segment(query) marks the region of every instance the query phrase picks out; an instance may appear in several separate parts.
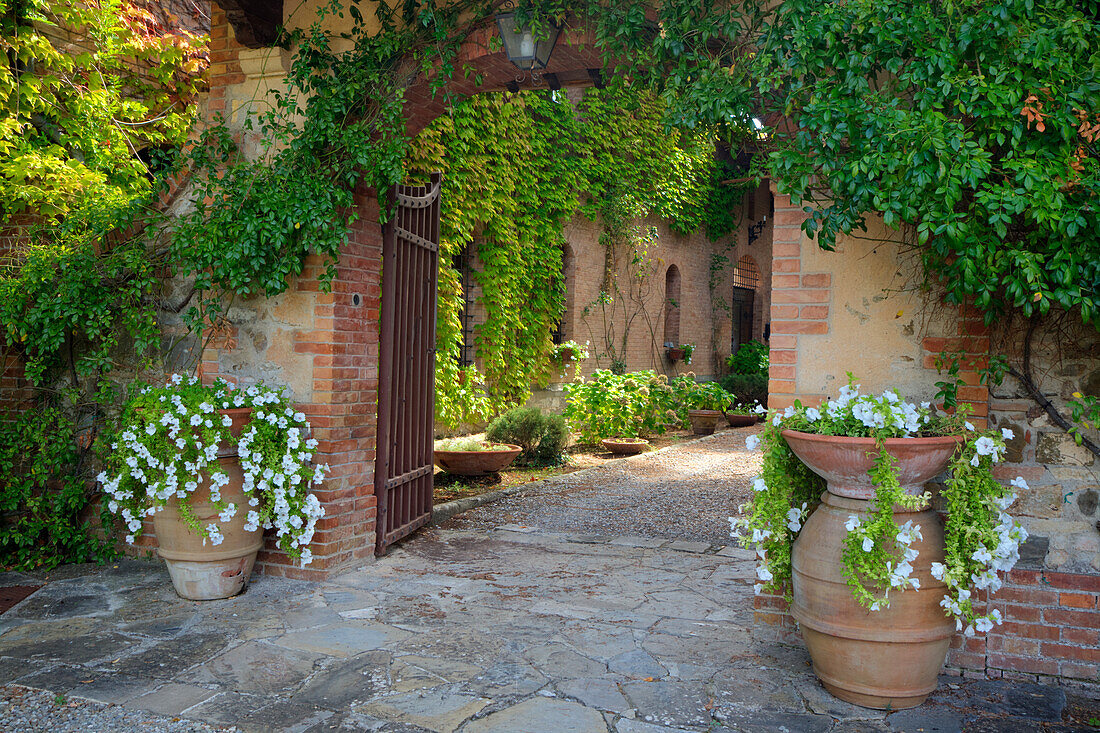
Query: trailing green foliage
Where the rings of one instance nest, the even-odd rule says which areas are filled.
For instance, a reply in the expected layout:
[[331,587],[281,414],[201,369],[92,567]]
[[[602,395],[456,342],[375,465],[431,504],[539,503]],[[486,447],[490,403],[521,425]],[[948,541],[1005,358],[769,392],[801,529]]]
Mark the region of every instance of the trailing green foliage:
[[111,549],[93,531],[95,493],[88,490],[93,459],[91,453],[115,394],[105,380],[121,351],[134,367],[151,354],[160,334],[154,315],[158,268],[165,261],[154,205],[173,166],[175,149],[185,140],[194,116],[193,102],[206,61],[205,40],[167,25],[140,5],[123,0],[92,0],[76,3],[41,0],[0,1],[0,44],[7,53],[0,72],[0,308],[4,378],[26,376],[34,389],[33,399],[4,405],[12,410],[0,416],[0,565],[23,567],[107,558]]
[[[726,186],[713,180],[715,135],[711,127],[688,134],[663,127],[664,102],[647,92],[625,88],[614,91],[587,90],[576,108],[560,94],[479,95],[458,104],[421,133],[414,142],[408,158],[409,171],[422,176],[435,169],[444,171],[436,385],[438,418],[449,424],[484,418],[486,411],[525,401],[532,383],[548,376],[547,361],[552,352],[551,333],[563,310],[564,284],[562,278],[562,227],[577,211],[604,224],[601,241],[608,250],[605,295],[614,288],[615,263],[624,255],[621,249],[635,246],[635,219],[653,215],[667,219],[673,231],[688,233],[704,225],[709,199]],[[479,367],[459,367],[463,335],[459,317],[466,302],[454,261],[463,250],[476,253],[476,279],[486,320],[475,328]]]
[[524,407],[510,410],[499,416],[491,422],[486,431],[486,438],[490,441],[522,446],[523,450],[515,461],[516,465],[546,466],[560,463],[569,437],[568,427],[564,417],[552,414],[545,414],[537,407]]
[[[81,469],[84,458],[71,420],[57,407],[45,406],[24,410],[10,420],[0,420],[0,498],[0,566],[18,569],[51,568],[63,562],[84,562],[108,559],[114,555],[113,549],[95,530],[91,520],[97,516],[92,507],[95,492]],[[100,513],[100,527],[109,528],[108,514]]]
[[823,4],[806,0],[787,0],[772,20],[760,54],[762,87],[793,122],[771,160],[780,189],[807,204],[813,215],[803,228],[831,250],[839,234],[865,229],[868,213],[880,213],[887,227],[900,230],[919,249],[929,280],[943,283],[952,302],[974,302],[990,321],[1007,308],[1044,313],[1053,307],[1075,312],[1083,321],[1096,323],[1100,299],[1100,129],[1100,18],[1072,0],[980,0],[927,4],[895,0]]

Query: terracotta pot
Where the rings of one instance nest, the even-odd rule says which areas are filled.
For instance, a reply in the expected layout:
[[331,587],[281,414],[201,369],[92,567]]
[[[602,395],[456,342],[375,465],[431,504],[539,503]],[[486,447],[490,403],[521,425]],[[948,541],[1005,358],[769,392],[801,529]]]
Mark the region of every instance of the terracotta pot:
[[[897,709],[918,706],[934,690],[955,626],[939,606],[946,587],[930,575],[931,563],[943,561],[943,529],[935,512],[927,508],[914,512],[895,507],[895,521],[900,525],[910,520],[921,527],[923,539],[912,546],[920,552],[912,575],[920,580],[920,590],[893,591],[890,608],[876,612],[866,611],[855,601],[843,575],[842,549],[847,532],[845,525],[850,515],[868,516],[875,489],[867,472],[871,469],[876,449],[874,439],[822,436],[787,430],[782,434],[798,458],[827,481],[828,491],[801,531],[792,551],[793,616],[799,623],[818,677],[830,692],[848,702],[879,709]],[[895,465],[903,490],[912,495],[922,493],[924,483],[945,469],[961,437],[887,439],[884,448],[898,461]]]
[[[819,435],[784,429],[782,433],[794,454],[816,473],[827,481],[829,491],[838,496],[867,500],[873,499],[875,490],[869,474],[877,451],[874,439]],[[884,444],[887,452],[897,460],[896,467],[899,482],[908,495],[917,495],[923,492],[923,484],[942,472],[948,465],[956,447],[964,439],[960,436],[885,439]]]
[[756,424],[758,415],[746,415],[726,413],[726,417],[728,422],[729,427],[744,427]]
[[716,410],[689,410],[688,414],[692,425],[693,433],[697,435],[709,435],[715,432],[718,422],[723,413]]
[[498,449],[481,451],[458,451],[434,450],[434,463],[447,472],[452,474],[464,476],[480,476],[498,472],[509,466],[522,451],[522,447],[511,445],[506,445]]
[[623,455],[633,455],[641,453],[649,447],[649,442],[645,440],[631,440],[611,438],[601,440],[601,445],[611,453]]
[[936,513],[929,509],[912,513],[895,507],[895,518],[899,525],[911,520],[920,527],[924,539],[911,545],[920,552],[912,575],[920,580],[920,590],[892,591],[890,608],[874,612],[867,611],[856,602],[843,574],[842,551],[848,517],[852,514],[865,518],[871,505],[868,501],[839,497],[825,491],[821,504],[810,516],[794,544],[792,555],[793,601],[791,607],[813,661],[813,670],[825,687],[838,698],[862,706],[880,709],[901,709],[920,705],[935,688],[956,625],[939,606],[946,587],[930,575],[931,562],[943,562],[943,528]]
[[229,475],[230,482],[220,490],[222,501],[237,505],[238,511],[229,523],[218,520],[218,511],[210,500],[208,484],[190,495],[189,504],[202,527],[216,521],[222,531],[223,542],[216,546],[206,542],[185,523],[179,512],[179,500],[172,498],[164,509],[154,515],[154,527],[159,546],[158,553],[166,562],[175,590],[181,597],[192,600],[210,600],[230,597],[241,592],[248,582],[257,553],[262,547],[262,528],[249,532],[244,529],[248,508],[247,497],[243,490],[243,473],[235,454],[219,456],[220,468]]
[[668,359],[672,362],[676,362],[684,359],[685,355],[685,350],[681,348],[670,348],[666,351]]

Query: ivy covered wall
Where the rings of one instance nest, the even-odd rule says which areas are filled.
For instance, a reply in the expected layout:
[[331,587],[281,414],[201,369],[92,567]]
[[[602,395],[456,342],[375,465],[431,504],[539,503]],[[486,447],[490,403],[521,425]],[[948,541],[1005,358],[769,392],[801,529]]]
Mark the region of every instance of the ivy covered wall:
[[[576,216],[585,216],[600,227],[599,245],[604,250],[602,284],[593,303],[575,303],[575,308],[604,308],[629,301],[629,289],[654,273],[646,248],[653,243],[653,232],[641,222],[648,217],[660,218],[675,235],[707,232],[722,238],[730,232],[742,190],[721,182],[729,173],[715,156],[718,133],[713,127],[684,131],[664,128],[664,104],[653,94],[627,89],[614,91],[590,89],[576,94],[542,92],[474,96],[456,105],[450,115],[439,118],[416,138],[408,159],[408,171],[415,177],[436,169],[444,172],[437,371],[437,417],[446,424],[480,420],[508,405],[525,402],[533,385],[550,379],[551,336],[566,306],[562,272],[563,228]],[[474,273],[484,315],[476,330],[477,366],[460,366],[462,331],[459,317],[465,300],[454,260],[471,243],[476,250],[478,267]],[[607,360],[622,360],[619,336],[591,346]],[[618,277],[624,269],[631,272],[635,281]],[[628,313],[621,309],[619,335]]]

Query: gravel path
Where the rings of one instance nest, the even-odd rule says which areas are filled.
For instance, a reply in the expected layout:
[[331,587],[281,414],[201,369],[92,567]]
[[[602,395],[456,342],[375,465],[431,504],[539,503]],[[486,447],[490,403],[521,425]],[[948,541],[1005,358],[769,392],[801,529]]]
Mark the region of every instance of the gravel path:
[[759,473],[762,454],[745,450],[744,438],[761,430],[756,427],[729,430],[630,459],[615,460],[595,468],[534,484],[525,492],[470,511],[449,520],[443,526],[458,529],[489,529],[504,524],[519,524],[550,532],[569,532],[616,536],[628,535],[723,544],[730,544],[728,517],[738,514],[738,506],[749,499],[752,479]]
[[41,733],[211,733],[217,731],[236,731],[236,728],[215,727],[201,722],[167,717],[78,698],[67,698],[50,692],[14,685],[0,686],[0,730]]

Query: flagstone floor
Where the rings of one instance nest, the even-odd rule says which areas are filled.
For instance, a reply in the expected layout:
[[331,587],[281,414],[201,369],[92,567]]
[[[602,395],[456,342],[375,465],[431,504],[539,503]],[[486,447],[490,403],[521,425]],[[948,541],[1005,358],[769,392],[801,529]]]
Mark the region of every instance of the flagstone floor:
[[[320,584],[261,576],[238,598],[198,604],[176,597],[159,563],[130,560],[113,566],[67,568],[0,619],[0,730],[179,730],[186,721],[251,731],[460,731],[464,733],[671,733],[675,731],[1071,731],[1058,723],[1065,696],[1058,687],[943,678],[940,691],[921,708],[888,714],[836,702],[817,684],[802,649],[757,642],[751,637],[751,554],[737,548],[630,537],[546,533],[517,526],[491,530],[428,529],[374,564]],[[33,712],[49,705],[16,686],[45,689],[59,698],[55,713]],[[113,705],[65,703],[78,697]]]

